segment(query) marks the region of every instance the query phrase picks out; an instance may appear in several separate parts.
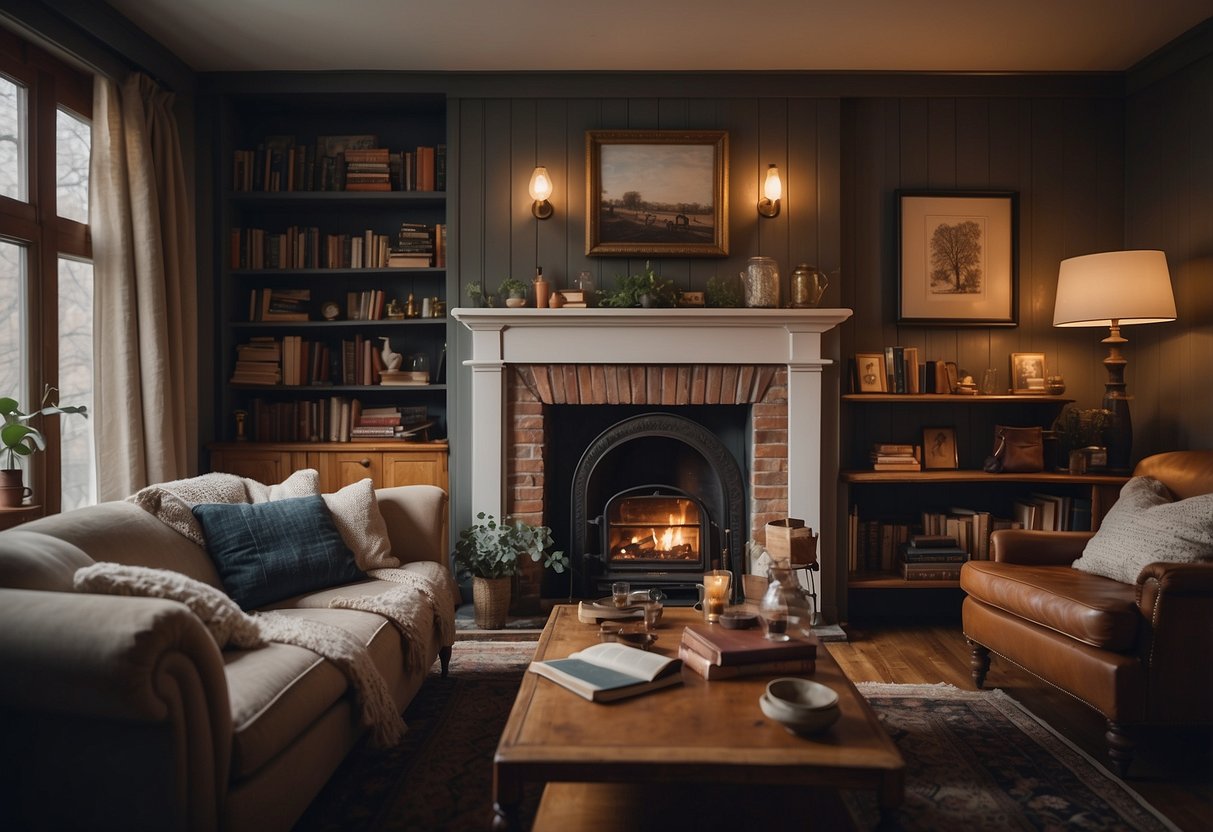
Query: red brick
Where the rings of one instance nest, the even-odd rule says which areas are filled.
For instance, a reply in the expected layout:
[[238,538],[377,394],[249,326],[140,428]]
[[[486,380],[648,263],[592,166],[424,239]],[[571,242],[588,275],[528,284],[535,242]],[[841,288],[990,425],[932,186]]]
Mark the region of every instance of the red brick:
[[786,488],[787,484],[787,476],[786,471],[780,471],[760,472],[756,471],[751,473],[751,482],[754,487],[765,486],[781,486]]
[[759,403],[754,405],[752,409],[752,416],[755,418],[781,418],[786,421],[787,417],[787,408],[786,404]]
[[756,446],[753,450],[753,454],[755,458],[768,458],[775,457],[786,458],[788,453],[786,444],[766,444]]
[[757,500],[775,500],[779,499],[786,500],[788,490],[786,486],[756,486],[752,490],[752,499]]
[[786,457],[773,457],[769,458],[761,458],[752,460],[751,466],[751,470],[756,472],[765,471],[787,471],[787,465]]
[[781,429],[763,430],[755,430],[753,434],[753,442],[757,445],[764,445],[777,444],[786,445],[788,436],[786,428]]

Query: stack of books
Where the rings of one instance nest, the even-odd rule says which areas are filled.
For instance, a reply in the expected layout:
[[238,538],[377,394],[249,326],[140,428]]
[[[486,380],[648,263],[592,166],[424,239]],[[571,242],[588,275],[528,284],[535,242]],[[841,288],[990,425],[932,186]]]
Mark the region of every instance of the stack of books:
[[870,458],[874,471],[921,471],[920,446],[911,444],[875,443],[872,448]]
[[565,308],[586,308],[588,305],[585,292],[581,290],[569,290],[559,290],[559,293],[562,297],[563,302],[562,306]]
[[390,152],[388,148],[367,148],[365,149],[348,149],[344,150],[345,174],[345,191],[392,191],[389,162]]
[[237,357],[234,371],[229,383],[236,384],[263,385],[276,385],[282,383],[282,369],[281,365],[282,353],[281,343],[272,337],[253,337],[248,343],[237,346]]
[[714,680],[759,675],[789,675],[810,674],[814,672],[818,639],[793,636],[786,642],[773,642],[764,637],[761,627],[733,630],[722,627],[721,624],[690,624],[684,628],[679,648],[679,657],[686,666],[707,680]]
[[901,550],[903,576],[907,581],[920,580],[955,580],[959,578],[961,566],[969,559],[969,554],[953,536],[919,534],[911,536],[910,540]]
[[417,439],[426,434],[433,421],[427,418],[425,406],[418,407],[392,407],[360,408],[352,414],[354,420],[350,432],[350,441],[376,441]]
[[434,264],[434,234],[426,224],[403,222],[395,240],[388,254],[387,263],[388,268],[426,268]]

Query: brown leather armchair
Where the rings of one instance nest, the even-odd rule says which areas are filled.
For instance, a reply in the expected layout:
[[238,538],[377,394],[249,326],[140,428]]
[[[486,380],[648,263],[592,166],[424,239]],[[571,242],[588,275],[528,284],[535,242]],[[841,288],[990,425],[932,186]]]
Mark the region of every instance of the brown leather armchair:
[[[1213,563],[1150,563],[1131,585],[1071,568],[1092,534],[1013,530],[994,533],[990,560],[965,563],[961,572],[961,587],[967,594],[963,604],[963,631],[971,646],[972,677],[977,687],[983,687],[992,652],[1084,702],[1106,717],[1108,753],[1122,777],[1126,775],[1135,749],[1128,727],[1151,724],[1213,724]],[[1168,487],[1177,500],[1213,492],[1213,451],[1181,451],[1147,457],[1138,464],[1133,475],[1154,477]]]

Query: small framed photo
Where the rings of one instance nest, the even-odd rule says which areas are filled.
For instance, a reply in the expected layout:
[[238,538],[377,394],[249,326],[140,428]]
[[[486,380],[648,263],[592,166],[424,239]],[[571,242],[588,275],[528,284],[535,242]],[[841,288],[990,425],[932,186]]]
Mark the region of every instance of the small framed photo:
[[924,469],[958,469],[958,455],[955,429],[951,427],[925,427],[922,433],[923,458],[922,463]]
[[867,354],[857,353],[855,357],[856,371],[856,379],[855,390],[860,393],[881,393],[888,392],[885,358],[884,353]]
[[1012,394],[1045,394],[1046,366],[1044,353],[1012,353],[1010,357],[1010,372],[1012,384]]

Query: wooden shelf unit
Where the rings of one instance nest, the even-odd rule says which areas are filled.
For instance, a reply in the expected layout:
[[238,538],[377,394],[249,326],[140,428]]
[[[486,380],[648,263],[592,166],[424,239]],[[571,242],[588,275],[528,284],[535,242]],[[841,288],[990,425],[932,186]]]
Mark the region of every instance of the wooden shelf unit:
[[[842,397],[844,411],[843,470],[840,474],[839,529],[849,529],[849,511],[858,506],[861,518],[914,524],[923,510],[939,511],[956,506],[1008,516],[1007,507],[1016,499],[1037,492],[1055,493],[1091,500],[1092,528],[1096,528],[1128,477],[1109,473],[1070,474],[1045,470],[1037,473],[988,473],[978,467],[992,449],[995,424],[1039,425],[1047,430],[1070,399],[1058,395],[847,394]],[[909,472],[867,470],[867,455],[873,443],[921,444],[923,427],[956,427],[960,468]],[[848,574],[848,590],[934,590],[959,588],[958,580],[906,580],[897,573],[862,569]],[[839,534],[842,562],[847,563],[848,531]]]

